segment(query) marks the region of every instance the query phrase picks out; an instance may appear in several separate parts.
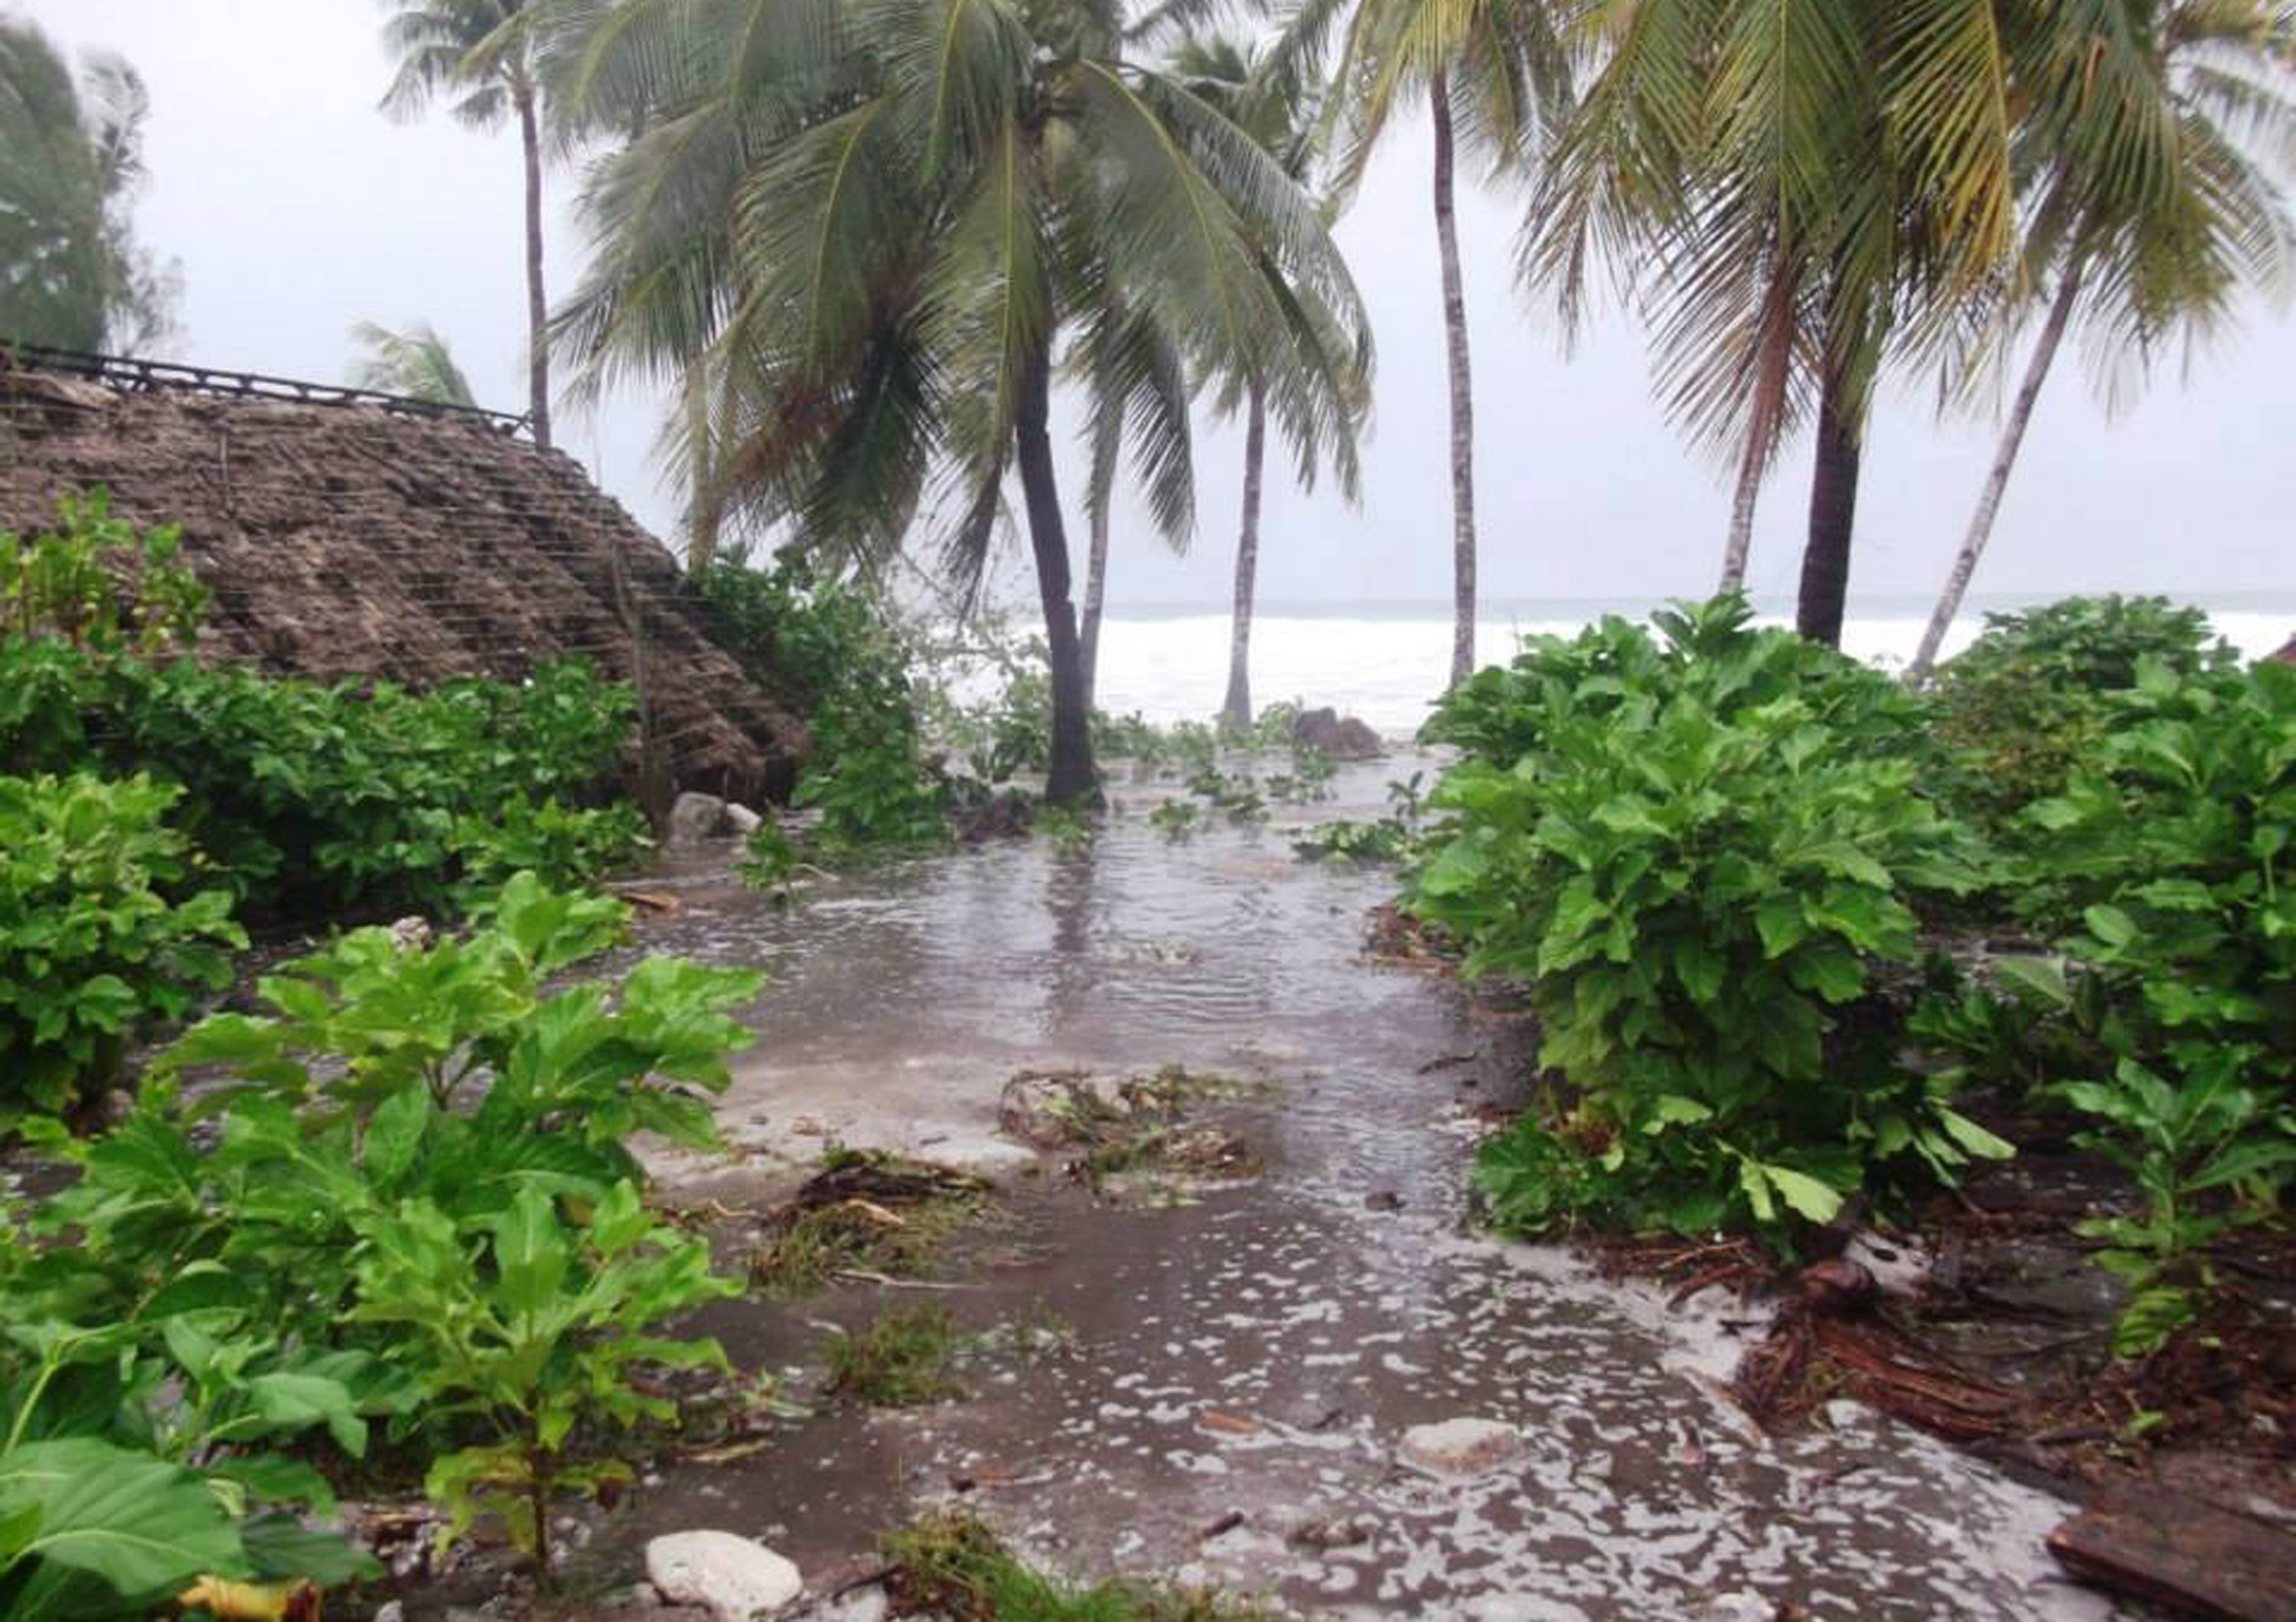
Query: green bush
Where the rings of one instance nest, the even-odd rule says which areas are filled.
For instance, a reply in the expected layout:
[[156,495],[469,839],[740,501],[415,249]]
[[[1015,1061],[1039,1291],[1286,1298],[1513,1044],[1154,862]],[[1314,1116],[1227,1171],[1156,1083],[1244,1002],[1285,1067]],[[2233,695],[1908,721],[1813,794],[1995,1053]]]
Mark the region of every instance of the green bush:
[[1467,945],[1466,970],[1527,980],[1546,1035],[1542,1056],[1577,1092],[1576,1107],[1550,1119],[1529,1115],[1486,1151],[1482,1177],[1501,1225],[1529,1231],[1583,1215],[1694,1233],[1748,1223],[1784,1231],[1792,1217],[1829,1221],[1851,1192],[1902,1172],[1948,1177],[1972,1154],[2000,1155],[2006,1147],[1948,1106],[1936,1085],[1897,1063],[1894,1017],[1876,995],[1869,964],[1916,959],[1915,897],[1972,889],[1976,850],[1922,792],[1917,706],[1879,675],[1784,632],[1752,630],[1741,601],[1660,615],[1664,642],[1614,618],[1570,642],[1536,642],[1509,670],[1479,676],[1439,712],[1431,731],[1471,748],[1431,799],[1448,817],[1416,880],[1411,906]]
[[138,535],[132,525],[111,516],[108,492],[100,488],[59,504],[59,528],[28,537],[0,530],[0,632],[12,641],[55,640],[72,647],[114,653],[133,651],[152,655],[193,641],[209,597],[193,573],[180,562],[180,532],[157,528]]
[[2083,1141],[2127,1166],[2144,1192],[2142,1210],[2091,1225],[2135,1291],[2120,1338],[2123,1352],[2147,1352],[2194,1316],[2215,1282],[2199,1256],[2218,1233],[2276,1209],[2296,1159],[2296,903],[2287,871],[2296,842],[2296,670],[2268,663],[2248,674],[2218,668],[2177,670],[2146,657],[2129,686],[2101,702],[2102,730],[2062,793],[2027,810],[2028,853],[2019,868],[2024,915],[2069,957],[2028,968],[2026,983],[2054,987],[2054,1028],[2033,1031],[2028,1040],[2073,1045],[2079,1057],[2059,1067],[2057,1094],[2090,1121]]
[[426,1493],[448,1511],[442,1543],[463,1536],[481,1512],[498,1513],[547,1584],[554,1573],[550,1523],[557,1494],[628,1481],[636,1473],[619,1458],[573,1453],[577,1427],[627,1432],[641,1421],[675,1420],[675,1404],[639,1389],[632,1375],[641,1368],[729,1364],[714,1339],[674,1340],[647,1331],[661,1320],[741,1291],[738,1282],[712,1275],[707,1241],[685,1234],[644,1209],[631,1182],[617,1182],[580,1223],[570,1220],[554,1195],[533,1182],[519,1185],[504,1208],[458,1223],[426,1199],[360,1217],[356,1322],[385,1325],[400,1337],[393,1356],[413,1376],[433,1415],[467,1415],[484,1438],[440,1454],[426,1472]]
[[2034,610],[1988,615],[1985,633],[1937,672],[1938,733],[1955,764],[1951,780],[1956,801],[1990,831],[2005,832],[2024,807],[2062,791],[2075,766],[2109,731],[2108,695],[2134,686],[2140,664],[2150,659],[2179,675],[2229,670],[2238,663],[2233,648],[2212,635],[2205,613],[2156,597],[2073,597]]
[[100,494],[63,504],[61,528],[28,541],[0,534],[0,753],[24,770],[121,775],[143,770],[184,790],[173,817],[253,912],[299,918],[346,908],[449,907],[507,872],[532,866],[570,882],[627,862],[641,847],[643,825],[627,806],[598,807],[618,772],[636,708],[628,689],[602,682],[580,661],[544,663],[522,684],[469,678],[418,695],[390,685],[330,685],[160,656],[194,634],[204,594],[178,562],[172,531],[135,532],[110,516]]
[[866,852],[934,846],[947,838],[947,793],[926,770],[906,653],[889,618],[869,596],[852,586],[823,578],[800,563],[784,559],[772,570],[755,569],[741,561],[719,561],[701,570],[694,579],[712,613],[720,639],[759,682],[782,693],[806,716],[816,750],[792,797],[797,807],[817,809],[821,819],[809,842],[816,856],[832,860]]
[[0,1130],[22,1113],[76,1114],[118,1079],[128,1044],[143,1028],[183,1017],[197,995],[229,983],[227,947],[245,946],[245,937],[230,917],[230,895],[218,889],[194,889],[203,871],[183,837],[163,823],[178,791],[140,776],[119,783],[78,777],[0,777]]
[[[186,1036],[131,1118],[99,1140],[66,1148],[80,1176],[41,1209],[37,1249],[0,1232],[0,1407],[29,1435],[78,1437],[192,1470],[226,1501],[332,1508],[324,1478],[272,1445],[307,1429],[357,1458],[375,1421],[419,1463],[458,1536],[476,1511],[498,1510],[543,1563],[552,1494],[620,1474],[615,1438],[636,1420],[670,1417],[670,1405],[639,1389],[633,1364],[721,1361],[712,1346],[658,1339],[652,1325],[732,1288],[709,1277],[706,1247],[644,1210],[629,1135],[646,1129],[701,1148],[718,1142],[704,1094],[726,1085],[726,1057],[749,1039],[726,1010],[756,994],[756,974],[652,958],[615,979],[563,984],[570,969],[620,939],[627,910],[611,900],[555,894],[521,874],[505,885],[489,922],[464,938],[419,948],[365,930],[263,981],[267,1016],[217,1015]],[[272,1569],[310,1575],[324,1549],[278,1550],[273,1528],[255,1535]],[[187,1102],[164,1079],[178,1071],[201,1079]],[[263,1565],[250,1555],[207,1568],[229,1577]]]

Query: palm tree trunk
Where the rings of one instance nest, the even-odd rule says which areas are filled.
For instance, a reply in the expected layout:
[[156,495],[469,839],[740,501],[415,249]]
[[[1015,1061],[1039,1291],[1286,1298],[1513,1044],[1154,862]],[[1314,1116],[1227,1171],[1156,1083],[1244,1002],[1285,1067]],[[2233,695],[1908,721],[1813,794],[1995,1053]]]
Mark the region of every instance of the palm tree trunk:
[[1797,628],[1803,636],[1838,649],[1843,623],[1862,454],[1864,401],[1857,397],[1840,360],[1827,359],[1819,414],[1808,530],[1798,601]]
[[1718,594],[1725,594],[1742,591],[1749,559],[1753,525],[1757,511],[1759,492],[1765,478],[1765,454],[1750,444],[1742,460],[1734,496],[1730,530]]
[[2007,483],[2030,422],[2037,400],[2067,331],[2079,295],[2082,268],[2077,262],[2066,272],[2004,428],[1997,455],[1947,585],[1906,675],[1908,682],[1918,684],[1929,677],[1944,639],[1958,614],[1971,578],[1989,540]]
[[709,414],[706,364],[698,358],[688,365],[687,382],[690,482],[686,568],[690,575],[698,574],[713,564],[720,536],[724,503],[715,463],[713,429]]
[[529,420],[535,444],[546,451],[552,445],[548,373],[547,307],[544,277],[542,155],[536,102],[533,86],[521,77],[513,81],[513,96],[520,122],[524,157],[526,254],[529,332]]
[[1266,441],[1266,394],[1264,385],[1255,379],[1250,388],[1244,471],[1242,516],[1237,553],[1229,675],[1221,720],[1238,729],[1250,726],[1253,713],[1249,680],[1250,643],[1255,591]]
[[1450,681],[1455,687],[1472,675],[1475,664],[1476,546],[1473,484],[1473,423],[1470,356],[1455,215],[1454,183],[1455,142],[1447,74],[1439,68],[1430,87],[1435,140],[1433,186],[1449,370],[1451,438],[1450,463],[1454,511],[1455,628]]
[[1760,334],[1751,416],[1733,504],[1732,517],[1718,594],[1742,591],[1759,493],[1767,473],[1784,416],[1795,334],[1792,279],[1780,271],[1773,274]]
[[1087,707],[1096,702],[1097,659],[1104,600],[1106,569],[1111,538],[1112,502],[1103,502],[1090,513],[1087,575],[1083,609],[1080,652]]
[[1052,734],[1046,800],[1054,806],[1089,803],[1098,799],[1098,778],[1092,754],[1086,675],[1071,592],[1071,578],[1049,434],[1050,344],[1047,337],[1022,370],[1017,396],[1017,454],[1046,626],[1052,693]]

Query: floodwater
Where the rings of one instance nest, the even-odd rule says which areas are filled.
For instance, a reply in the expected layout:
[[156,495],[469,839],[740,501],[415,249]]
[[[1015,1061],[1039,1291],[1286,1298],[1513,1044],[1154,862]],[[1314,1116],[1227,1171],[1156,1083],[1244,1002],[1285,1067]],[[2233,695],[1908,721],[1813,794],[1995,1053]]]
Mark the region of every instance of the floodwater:
[[[1220,1585],[1311,1614],[1587,1622],[1804,1618],[1877,1622],[2103,1618],[2123,1614],[2062,1579],[2041,1543],[2067,1506],[1919,1434],[1845,1403],[1815,1435],[1767,1439],[1716,1393],[1742,1348],[1761,1336],[1761,1307],[1710,1300],[1677,1315],[1651,1290],[1602,1282],[1562,1250],[1484,1242],[1466,1223],[1464,1178],[1482,1101],[1503,1096],[1523,1066],[1524,1024],[1439,978],[1369,960],[1365,926],[1391,875],[1296,861],[1283,827],[1215,826],[1175,844],[1145,822],[1156,790],[1118,787],[1119,813],[1089,842],[1013,841],[829,881],[785,913],[693,865],[663,875],[687,905],[648,930],[646,947],[767,967],[775,979],[750,1016],[761,1035],[722,1111],[746,1159],[732,1174],[685,1165],[668,1179],[737,1203],[742,1184],[838,1138],[999,1167],[1017,1214],[996,1263],[952,1269],[944,1291],[845,1290],[806,1301],[727,1303],[707,1319],[741,1365],[789,1370],[801,1397],[827,1324],[862,1323],[882,1305],[943,1301],[972,1329],[1010,1319],[1062,1327],[1062,1344],[968,1363],[968,1400],[895,1413],[825,1405],[733,1462],[667,1466],[597,1529],[590,1560],[630,1569],[645,1536],[708,1525],[764,1539],[818,1581],[855,1568],[882,1532],[921,1506],[961,1501],[1030,1554],[1082,1577],[1118,1571]],[[1081,1066],[1114,1077],[1178,1063],[1268,1083],[1265,1098],[1223,1109],[1267,1162],[1264,1176],[1167,1207],[1099,1201],[993,1140],[996,1092],[1015,1069]],[[1431,1477],[1398,1459],[1407,1428],[1465,1417],[1516,1427],[1520,1446],[1471,1479]],[[1342,768],[1336,801],[1303,815],[1371,816],[1411,760]]]

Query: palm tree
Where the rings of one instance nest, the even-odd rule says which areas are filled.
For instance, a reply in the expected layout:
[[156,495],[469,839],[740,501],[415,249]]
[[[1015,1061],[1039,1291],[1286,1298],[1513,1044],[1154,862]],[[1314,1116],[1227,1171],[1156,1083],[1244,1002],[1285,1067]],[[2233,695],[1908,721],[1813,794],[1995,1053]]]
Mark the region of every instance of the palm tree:
[[1558,139],[1527,220],[1521,269],[1526,280],[1558,287],[1567,319],[1577,320],[1595,270],[1606,264],[1656,315],[1660,389],[1677,422],[1733,460],[1739,475],[1722,575],[1726,590],[1742,583],[1756,493],[1790,430],[1814,414],[1817,438],[1797,624],[1807,636],[1838,643],[1846,595],[1866,426],[1875,381],[1890,358],[1935,352],[1975,298],[1997,289],[2014,243],[2011,58],[2043,0],[1643,0],[1637,4],[1588,7],[1576,45],[1590,69],[1579,104]]
[[79,81],[40,30],[29,22],[0,16],[0,338],[79,351],[145,349],[163,340],[171,328],[176,281],[135,242],[128,209],[144,176],[141,135],[151,104],[143,79],[125,60],[109,53],[90,53]]
[[1160,322],[1153,311],[1118,304],[1071,344],[1065,371],[1069,380],[1086,390],[1089,402],[1086,512],[1088,533],[1086,579],[1080,618],[1080,655],[1086,706],[1094,702],[1116,485],[1128,438],[1136,438],[1126,421],[1132,413],[1145,412],[1152,422],[1136,443],[1155,448],[1161,461],[1147,470],[1147,495],[1160,509],[1159,530],[1176,548],[1185,543],[1193,527],[1193,445],[1187,424],[1191,390],[1181,337]]
[[[1449,389],[1455,617],[1451,680],[1455,685],[1472,673],[1474,662],[1478,547],[1474,485],[1473,389],[1462,272],[1456,224],[1456,170],[1462,143],[1496,168],[1520,164],[1537,155],[1543,120],[1569,98],[1567,60],[1555,23],[1562,0],[1299,0],[1268,59],[1269,72],[1300,81],[1314,80],[1329,59],[1331,88],[1324,99],[1322,132],[1338,146],[1336,176],[1342,194],[1359,179],[1371,152],[1400,110],[1423,95],[1431,112],[1433,139],[1431,191],[1440,274]],[[1168,11],[1185,19],[1208,9],[1192,0],[1172,0]]]
[[2075,319],[2085,318],[2108,347],[2147,354],[2180,328],[2203,329],[2222,319],[2241,288],[2284,283],[2295,226],[2284,192],[2296,141],[2296,12],[2278,0],[2116,0],[2099,7],[2087,28],[2058,31],[2036,65],[2026,144],[2035,202],[2026,238],[2031,289],[2054,288],[1969,527],[1907,676],[1915,683],[1928,677],[1988,540],[2040,391]]
[[[977,588],[1016,471],[1050,651],[1053,709],[1048,799],[1072,804],[1097,793],[1068,546],[1049,430],[1051,391],[1064,355],[1096,356],[1095,409],[1120,409],[1160,528],[1185,535],[1193,500],[1171,473],[1185,467],[1185,415],[1161,407],[1152,332],[1185,332],[1198,365],[1266,377],[1270,414],[1300,438],[1328,438],[1371,342],[1353,285],[1315,206],[1250,137],[1169,77],[1121,59],[1121,8],[1106,0],[645,0],[639,18],[603,11],[612,36],[570,27],[550,50],[581,106],[619,106],[633,136],[601,165],[585,201],[603,250],[562,327],[595,379],[635,370],[682,378],[699,359],[710,367],[709,453],[731,502],[786,522],[814,550],[866,558],[901,545],[920,513],[935,523],[955,579]],[[1345,352],[1304,312],[1320,305],[1345,315]],[[643,49],[647,37],[680,39],[676,50]]]
[[[1259,72],[1250,48],[1224,36],[1190,36],[1173,52],[1169,67],[1196,95],[1224,113],[1275,159],[1297,184],[1308,185],[1316,152],[1316,110],[1308,86],[1294,75]],[[1253,715],[1249,673],[1268,421],[1266,383],[1257,374],[1221,378],[1218,409],[1231,415],[1240,409],[1245,419],[1242,508],[1235,563],[1229,675],[1220,715],[1223,721],[1237,728],[1250,726]],[[1331,451],[1345,494],[1355,496],[1358,475],[1354,440],[1354,412],[1360,412],[1364,397],[1359,387],[1351,393],[1351,412]],[[1312,487],[1323,446],[1311,443],[1294,446],[1301,484]],[[1329,312],[1316,311],[1316,319],[1329,326]]]
[[416,324],[401,333],[372,323],[359,323],[351,329],[352,336],[365,352],[349,370],[351,386],[434,404],[470,407],[477,404],[468,380],[453,357],[448,343],[428,324]]
[[519,126],[524,160],[524,218],[529,334],[529,422],[536,444],[547,450],[552,442],[548,352],[548,310],[545,284],[540,90],[533,53],[534,24],[539,0],[382,0],[393,12],[383,28],[386,46],[398,64],[381,104],[387,114],[405,119],[420,116],[435,95],[452,96],[451,114],[466,127],[492,132],[513,116]]

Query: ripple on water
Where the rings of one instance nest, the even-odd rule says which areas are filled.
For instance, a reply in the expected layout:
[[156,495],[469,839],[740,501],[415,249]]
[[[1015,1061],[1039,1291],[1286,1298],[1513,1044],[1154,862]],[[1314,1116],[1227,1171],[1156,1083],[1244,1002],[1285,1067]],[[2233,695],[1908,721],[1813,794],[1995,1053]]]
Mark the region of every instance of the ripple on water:
[[[1038,1220],[1050,1247],[949,1298],[969,1323],[1048,1309],[1074,1327],[1071,1350],[976,1380],[974,1401],[914,1414],[824,1413],[765,1453],[717,1470],[673,1470],[617,1537],[709,1519],[768,1533],[810,1570],[862,1552],[887,1521],[959,1477],[983,1480],[982,1508],[1042,1554],[1082,1566],[1150,1567],[1266,1592],[1316,1614],[1578,1619],[1768,1618],[1781,1601],[1838,1622],[2085,1622],[2115,1613],[2059,1580],[2039,1542],[2062,1506],[1920,1436],[1856,1410],[1834,1431],[1782,1440],[1755,1433],[1708,1385],[1735,1355],[1732,1329],[1710,1317],[1685,1325],[1649,1294],[1597,1281],[1561,1256],[1462,1240],[1467,1104],[1523,1061],[1521,1028],[1475,1019],[1442,981],[1366,963],[1363,930],[1390,876],[1293,863],[1280,833],[1218,826],[1176,846],[1130,815],[1078,850],[1026,840],[837,877],[788,913],[753,900],[692,908],[651,930],[647,947],[769,967],[775,978],[749,1013],[774,1064],[947,1063],[950,1075],[1081,1053],[1112,1069],[1232,1066],[1274,1078],[1281,1094],[1247,1120],[1271,1162],[1263,1180],[1181,1209],[1124,1213],[1054,1200]],[[1435,1481],[1396,1463],[1408,1426],[1465,1415],[1505,1421],[1524,1435],[1520,1456],[1473,1481]],[[737,1302],[709,1320],[742,1357],[798,1356],[810,1334],[787,1310]],[[1343,768],[1332,815],[1379,815],[1388,767]],[[1234,1510],[1244,1522],[1209,1542],[1198,1535]],[[1401,1210],[1365,1208],[1372,1190],[1399,1197]],[[1429,1060],[1466,1054],[1473,1063],[1428,1072]]]

